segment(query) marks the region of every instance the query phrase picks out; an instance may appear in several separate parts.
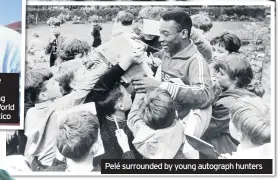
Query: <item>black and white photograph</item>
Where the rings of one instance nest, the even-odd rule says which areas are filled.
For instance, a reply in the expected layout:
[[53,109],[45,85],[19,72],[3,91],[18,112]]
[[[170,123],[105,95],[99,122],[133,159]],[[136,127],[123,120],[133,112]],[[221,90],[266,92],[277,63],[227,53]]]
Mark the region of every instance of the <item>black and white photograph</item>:
[[101,160],[106,159],[274,159],[273,123],[274,74],[273,20],[272,5],[120,5],[26,5],[26,46],[24,106],[25,131],[8,131],[6,137],[6,156],[1,166],[12,174],[27,173],[50,173],[59,172],[79,174],[101,173]]

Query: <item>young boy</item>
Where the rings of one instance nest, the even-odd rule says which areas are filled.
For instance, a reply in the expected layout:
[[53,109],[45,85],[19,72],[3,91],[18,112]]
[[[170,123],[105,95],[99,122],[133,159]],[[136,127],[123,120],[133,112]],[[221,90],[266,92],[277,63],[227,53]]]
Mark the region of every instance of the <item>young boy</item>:
[[66,116],[59,127],[59,131],[57,135],[56,141],[57,143],[57,147],[59,151],[66,159],[67,164],[63,164],[56,167],[51,167],[45,171],[56,171],[77,172],[81,172],[100,171],[100,167],[93,167],[93,161],[94,157],[98,151],[101,146],[101,143],[99,135],[99,123],[97,117],[90,112],[86,111],[76,111],[78,112],[73,112],[67,115]]
[[132,134],[127,126],[127,112],[131,109],[132,101],[131,96],[123,86],[118,83],[116,83],[113,88],[100,96],[96,104],[98,116],[100,121],[100,128],[101,136],[103,143],[105,154],[99,158],[106,159],[120,159],[125,158],[125,154],[122,150],[117,141],[117,138],[115,132],[116,130],[123,129],[124,133],[127,134],[130,146],[134,152],[135,151],[134,147],[131,142],[133,138]]
[[[222,153],[231,153],[236,150],[238,144],[237,140],[232,137],[229,131],[229,125],[230,119],[229,112],[232,105],[236,102],[238,98],[245,96],[249,96],[253,97],[257,95],[249,90],[249,86],[253,78],[253,74],[252,69],[250,64],[247,60],[242,58],[239,54],[233,54],[224,56],[224,60],[218,62],[215,66],[215,70],[217,73],[218,81],[222,90],[219,96],[216,97],[212,106],[212,117],[209,126],[207,130],[204,134],[202,138],[209,143],[213,145],[217,152]],[[258,89],[255,86],[254,89]]]
[[69,40],[65,46],[63,53],[60,54],[60,57],[58,57],[60,62],[57,64],[60,64],[67,61],[75,59],[80,55],[82,56],[88,54],[91,50],[91,48],[87,42],[79,39],[73,38]]
[[239,50],[241,46],[241,40],[234,34],[227,32],[226,32],[221,35],[211,40],[210,43],[213,47],[213,59],[219,60],[222,57],[228,54],[234,53],[238,53]]
[[177,117],[174,102],[171,98],[170,94],[164,90],[157,89],[153,91],[149,91],[146,95],[137,93],[130,112],[128,116],[127,124],[133,134],[134,138],[133,143],[138,152],[146,159],[165,159],[184,158],[184,155],[182,153],[183,144],[185,139],[182,125],[177,121]]
[[197,29],[195,30],[200,32],[199,33],[203,35],[206,39],[207,38],[207,34],[213,26],[213,25],[209,16],[207,15],[209,14],[203,13],[198,13],[200,14],[196,14],[191,16],[192,22],[193,24],[192,25]]
[[[227,158],[237,159],[271,159],[274,157],[271,145],[271,119],[269,107],[264,103],[263,99],[256,97],[243,97],[239,99],[234,103],[230,110],[230,114],[231,120],[229,126],[230,132],[233,138],[237,139],[240,143],[236,151],[232,153],[232,155]],[[222,155],[225,157],[228,155]]]
[[56,60],[64,50],[66,39],[65,37],[61,35],[60,29],[61,21],[57,18],[50,18],[47,22],[48,25],[52,33],[52,36],[49,41],[46,47],[45,53],[48,54],[50,54],[50,67],[54,66]]
[[58,129],[57,118],[53,104],[54,99],[58,98],[62,96],[59,85],[53,78],[46,79],[36,88],[35,95],[35,107],[31,108],[27,111],[25,122],[25,134],[27,137],[27,141],[26,154],[34,158],[38,157],[38,160],[44,165],[51,166],[52,162],[56,155],[55,144],[55,140]]
[[93,28],[91,32],[92,37],[93,35],[94,40],[92,46],[94,48],[99,47],[97,46],[101,45],[102,41],[101,40],[101,36],[100,32],[102,29],[102,27],[98,24],[97,19],[94,19],[92,22]]
[[131,13],[123,11],[120,11],[117,15],[117,16],[112,28],[112,37],[114,37],[120,34],[125,33],[132,33],[134,32],[133,25],[134,16]]

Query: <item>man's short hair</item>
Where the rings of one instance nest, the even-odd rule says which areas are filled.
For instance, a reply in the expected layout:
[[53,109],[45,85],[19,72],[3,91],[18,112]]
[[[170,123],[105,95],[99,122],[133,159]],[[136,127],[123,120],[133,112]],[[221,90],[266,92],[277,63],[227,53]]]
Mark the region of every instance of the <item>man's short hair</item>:
[[183,10],[177,9],[179,10],[174,10],[166,12],[162,15],[162,19],[165,21],[170,21],[172,20],[176,22],[178,26],[178,30],[179,32],[185,29],[188,31],[188,37],[190,36],[192,25],[192,21],[190,16]]
[[63,119],[61,124],[59,127],[59,132],[56,139],[57,145],[58,150],[63,156],[70,159],[74,161],[79,161],[86,157],[90,151],[91,148],[98,139],[99,123],[97,117],[88,111],[77,111],[79,112],[74,112],[67,114],[65,118]]
[[120,11],[117,15],[116,20],[117,18],[117,22],[122,22],[120,23],[124,26],[128,26],[132,25],[134,19],[134,15],[128,12],[122,11]]
[[169,127],[173,124],[176,118],[176,114],[174,101],[173,100],[170,96],[170,95],[167,91],[159,89],[157,89],[153,91],[149,91],[146,95],[140,102],[139,109],[141,118],[142,118],[147,125],[153,129],[161,129]]
[[57,18],[52,17],[47,21],[47,25],[50,26],[60,26],[61,24],[61,20]]
[[106,113],[104,114],[109,116],[112,115],[116,110],[116,108],[115,108],[118,101],[119,100],[123,97],[123,91],[122,93],[120,86],[122,86],[118,83],[116,83],[112,89],[106,92],[99,97],[97,103],[100,109],[101,109]]

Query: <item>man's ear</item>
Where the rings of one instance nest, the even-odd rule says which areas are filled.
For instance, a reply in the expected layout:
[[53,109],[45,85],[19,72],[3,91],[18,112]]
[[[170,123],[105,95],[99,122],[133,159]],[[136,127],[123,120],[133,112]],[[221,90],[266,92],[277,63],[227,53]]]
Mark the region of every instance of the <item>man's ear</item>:
[[188,31],[185,29],[184,28],[181,32],[182,36],[182,39],[186,39],[188,36]]
[[48,100],[48,96],[46,92],[41,92],[39,95],[39,97],[40,101],[44,101]]

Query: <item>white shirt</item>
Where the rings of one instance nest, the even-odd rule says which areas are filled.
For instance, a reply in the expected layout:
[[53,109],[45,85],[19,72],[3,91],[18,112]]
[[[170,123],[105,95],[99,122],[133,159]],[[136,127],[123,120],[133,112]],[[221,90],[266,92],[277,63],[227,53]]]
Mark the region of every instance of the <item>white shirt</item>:
[[20,73],[21,49],[21,34],[11,29],[1,26],[0,27],[0,73]]

